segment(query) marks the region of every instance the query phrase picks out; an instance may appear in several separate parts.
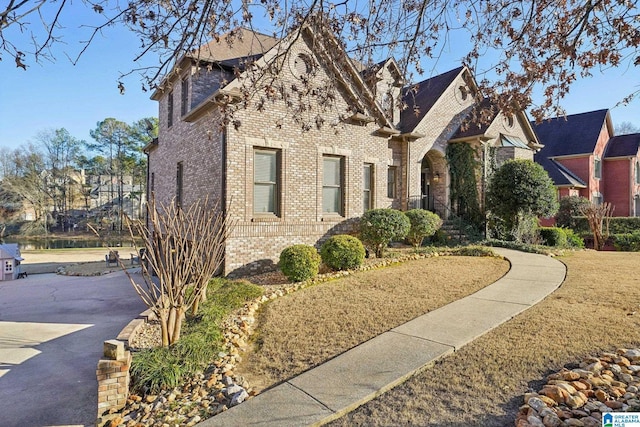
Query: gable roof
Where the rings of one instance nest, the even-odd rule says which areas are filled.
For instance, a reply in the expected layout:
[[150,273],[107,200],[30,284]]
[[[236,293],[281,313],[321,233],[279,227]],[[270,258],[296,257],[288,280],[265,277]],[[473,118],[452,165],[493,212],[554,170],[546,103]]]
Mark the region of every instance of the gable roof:
[[564,117],[557,117],[537,124],[534,122],[531,123],[540,141],[545,146],[538,154],[539,158],[584,154],[590,154],[594,152],[602,127],[606,123],[608,115],[608,110],[604,109],[595,111],[571,115]]
[[640,148],[640,133],[633,134],[629,134],[611,137],[608,143],[604,154],[604,158],[625,157],[629,157],[636,156]]
[[20,255],[18,244],[12,243],[8,244],[0,244],[0,259],[14,259],[18,261],[25,260]]
[[400,112],[400,122],[399,127],[402,132],[411,132],[420,122],[455,79],[465,68],[462,66],[428,79],[409,87],[405,88],[403,92],[403,103],[407,106]]

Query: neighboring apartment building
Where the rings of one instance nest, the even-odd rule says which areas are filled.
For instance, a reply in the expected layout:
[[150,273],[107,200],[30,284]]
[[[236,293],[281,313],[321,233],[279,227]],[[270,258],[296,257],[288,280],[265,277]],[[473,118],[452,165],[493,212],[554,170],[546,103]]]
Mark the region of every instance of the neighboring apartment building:
[[535,160],[545,168],[557,187],[559,198],[570,196],[580,196],[596,203],[610,202],[614,207],[614,216],[640,216],[640,150],[640,134],[615,136],[609,110],[601,110],[559,117],[533,125],[536,132],[544,148],[535,155]]
[[[496,112],[490,124],[460,128],[474,106],[475,82],[468,68],[461,67],[406,88],[393,58],[366,69],[351,61],[332,34],[315,21],[281,41],[245,30],[235,33],[232,47],[222,38],[183,58],[151,98],[159,102],[159,138],[145,148],[149,158],[149,191],[163,204],[173,199],[182,206],[204,197],[221,202],[235,224],[225,246],[225,275],[272,267],[284,247],[299,243],[317,245],[332,234],[349,232],[366,209],[389,207],[408,209],[417,203],[428,209],[435,197],[447,205],[449,178],[445,155],[447,143],[467,143],[480,147],[495,147],[504,157],[532,157],[539,144],[524,112],[508,120]],[[259,73],[267,67],[278,67],[277,80]],[[397,101],[402,93],[407,108],[401,110]],[[223,112],[234,110],[229,122]]]

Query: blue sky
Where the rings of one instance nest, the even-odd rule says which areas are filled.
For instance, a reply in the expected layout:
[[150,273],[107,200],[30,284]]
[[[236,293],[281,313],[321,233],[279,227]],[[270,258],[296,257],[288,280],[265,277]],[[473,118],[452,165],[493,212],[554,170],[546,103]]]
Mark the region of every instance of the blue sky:
[[[134,35],[121,28],[110,28],[92,44],[76,66],[65,55],[75,57],[81,48],[79,41],[87,38],[88,30],[79,26],[95,17],[90,12],[85,10],[80,2],[75,2],[62,18],[62,22],[65,27],[65,43],[55,47],[52,52],[57,58],[56,62],[30,63],[27,71],[17,68],[12,58],[4,55],[0,65],[0,147],[16,148],[33,140],[41,130],[65,128],[76,138],[90,140],[89,131],[95,128],[97,122],[110,117],[129,123],[142,118],[157,115],[157,103],[149,99],[150,93],[141,91],[141,82],[137,75],[129,76],[125,81],[127,91],[121,96],[116,85],[121,72],[126,72],[140,65],[133,62],[139,44]],[[570,93],[563,103],[567,113],[572,114],[610,107],[614,125],[627,120],[640,128],[640,98],[627,106],[614,106],[630,92],[639,89],[640,77],[637,68],[627,69],[610,69],[602,72],[594,71],[594,77],[580,80],[573,85]],[[425,68],[431,74],[437,74],[459,66],[458,54],[450,51],[445,53],[435,67],[425,64]],[[28,41],[26,34],[20,37]]]

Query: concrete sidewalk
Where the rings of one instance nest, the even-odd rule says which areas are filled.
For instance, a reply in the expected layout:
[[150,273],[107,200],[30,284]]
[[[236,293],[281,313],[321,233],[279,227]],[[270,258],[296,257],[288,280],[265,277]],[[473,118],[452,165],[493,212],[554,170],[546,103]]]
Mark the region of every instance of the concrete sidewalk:
[[436,360],[453,352],[539,302],[560,286],[566,276],[566,267],[560,262],[550,257],[494,247],[495,252],[507,258],[511,264],[509,272],[501,279],[476,293],[421,316],[368,341],[323,364],[285,382],[225,412],[197,425],[201,427],[226,426],[297,426],[320,425],[342,416],[428,367]]

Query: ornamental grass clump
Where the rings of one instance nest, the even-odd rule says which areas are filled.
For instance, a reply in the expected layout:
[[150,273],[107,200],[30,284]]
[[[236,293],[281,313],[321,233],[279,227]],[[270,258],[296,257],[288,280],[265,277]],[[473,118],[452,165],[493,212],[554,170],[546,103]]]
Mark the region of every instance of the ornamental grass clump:
[[299,282],[313,278],[318,274],[321,258],[316,249],[312,246],[301,244],[288,247],[283,250],[280,255],[279,267],[283,274],[292,282]]
[[323,263],[333,270],[344,270],[357,268],[363,263],[365,256],[365,249],[361,241],[356,237],[348,235],[337,235],[331,237],[322,245],[320,253]]

